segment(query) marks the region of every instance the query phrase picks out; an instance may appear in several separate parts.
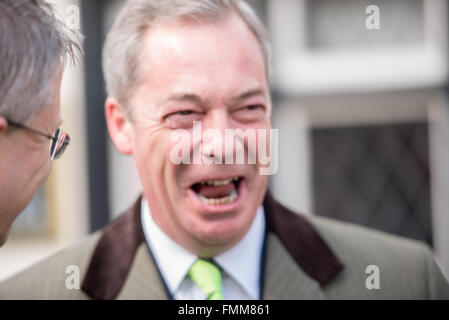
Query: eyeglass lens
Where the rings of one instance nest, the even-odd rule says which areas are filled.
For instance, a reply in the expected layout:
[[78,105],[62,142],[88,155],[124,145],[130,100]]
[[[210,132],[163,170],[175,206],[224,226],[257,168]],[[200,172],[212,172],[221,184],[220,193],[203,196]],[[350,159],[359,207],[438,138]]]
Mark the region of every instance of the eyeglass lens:
[[57,129],[55,133],[54,138],[52,141],[50,149],[51,159],[58,159],[64,152],[66,148],[70,141],[70,137],[63,131],[59,129]]

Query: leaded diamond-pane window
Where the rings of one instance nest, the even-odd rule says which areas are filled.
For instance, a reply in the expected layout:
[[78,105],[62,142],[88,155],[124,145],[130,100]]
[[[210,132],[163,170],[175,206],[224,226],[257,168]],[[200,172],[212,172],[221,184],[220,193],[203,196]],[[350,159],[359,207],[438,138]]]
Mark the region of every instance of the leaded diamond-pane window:
[[428,138],[427,123],[414,123],[412,124],[401,124],[319,129],[313,130],[313,172],[314,212],[321,215],[363,225],[395,234],[424,241],[432,245],[429,162],[428,149]]

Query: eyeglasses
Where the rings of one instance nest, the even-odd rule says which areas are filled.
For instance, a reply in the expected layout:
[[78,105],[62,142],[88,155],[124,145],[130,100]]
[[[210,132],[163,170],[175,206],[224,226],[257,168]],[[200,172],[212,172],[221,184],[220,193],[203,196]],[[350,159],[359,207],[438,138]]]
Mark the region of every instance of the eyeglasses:
[[64,152],[70,141],[70,138],[68,134],[58,128],[55,132],[53,136],[48,135],[32,128],[28,127],[24,125],[11,120],[7,118],[5,118],[9,126],[10,125],[19,128],[24,129],[35,134],[37,134],[51,140],[50,150],[51,160],[59,159]]

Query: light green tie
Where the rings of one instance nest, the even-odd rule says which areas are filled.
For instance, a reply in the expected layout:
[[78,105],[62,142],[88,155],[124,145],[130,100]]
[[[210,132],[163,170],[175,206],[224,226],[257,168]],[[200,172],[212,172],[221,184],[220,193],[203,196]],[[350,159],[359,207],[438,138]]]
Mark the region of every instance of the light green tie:
[[188,272],[188,275],[192,280],[195,283],[200,287],[205,294],[208,300],[222,300],[225,298],[223,296],[221,283],[222,283],[221,271],[219,267],[214,263],[210,261],[202,259],[198,259],[192,266]]

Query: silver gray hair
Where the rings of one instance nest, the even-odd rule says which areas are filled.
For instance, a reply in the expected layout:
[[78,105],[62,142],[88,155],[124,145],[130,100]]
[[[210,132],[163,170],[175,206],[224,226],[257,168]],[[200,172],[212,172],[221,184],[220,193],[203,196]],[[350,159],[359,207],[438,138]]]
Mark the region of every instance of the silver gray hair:
[[49,105],[52,98],[60,92],[55,92],[55,82],[60,70],[66,63],[68,57],[75,63],[75,51],[82,51],[79,43],[80,37],[77,33],[66,28],[62,22],[56,18],[52,7],[43,0],[0,0],[0,115],[10,118],[15,121],[26,123],[30,121],[44,108]]
[[233,13],[238,15],[244,21],[256,38],[260,46],[264,59],[268,79],[270,71],[270,46],[266,30],[251,6],[242,0],[128,0],[123,6],[111,27],[107,35],[103,49],[103,71],[108,95],[116,98],[126,109],[131,92],[139,85],[141,78],[138,67],[142,57],[142,46],[145,33],[153,26],[185,20],[200,23],[215,23],[227,18]]

